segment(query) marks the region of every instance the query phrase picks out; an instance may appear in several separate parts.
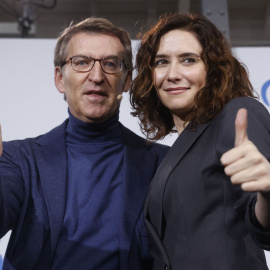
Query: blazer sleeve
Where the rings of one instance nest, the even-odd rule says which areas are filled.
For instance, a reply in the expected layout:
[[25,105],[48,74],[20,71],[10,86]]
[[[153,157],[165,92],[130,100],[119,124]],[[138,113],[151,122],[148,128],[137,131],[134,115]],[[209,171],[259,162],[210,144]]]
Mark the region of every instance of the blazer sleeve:
[[[235,119],[237,112],[240,108],[246,108],[248,112],[248,127],[247,131],[249,139],[253,142],[261,153],[270,161],[270,117],[269,113],[262,103],[254,99],[246,97],[247,98],[236,98],[227,104],[217,119],[219,128],[218,129],[216,141],[216,150],[219,160],[222,154],[234,147],[235,131]],[[270,232],[268,232],[254,222],[255,212],[256,193],[242,191],[241,187],[237,185],[234,185],[229,181],[231,197],[234,201],[234,208],[237,214],[241,217],[245,224],[246,228],[250,233],[257,244],[263,249],[270,250]]]
[[13,228],[19,213],[24,193],[24,186],[20,167],[18,157],[16,143],[8,142],[3,143],[3,153],[0,159],[0,214],[1,218],[0,225],[0,237],[4,236],[7,232]]

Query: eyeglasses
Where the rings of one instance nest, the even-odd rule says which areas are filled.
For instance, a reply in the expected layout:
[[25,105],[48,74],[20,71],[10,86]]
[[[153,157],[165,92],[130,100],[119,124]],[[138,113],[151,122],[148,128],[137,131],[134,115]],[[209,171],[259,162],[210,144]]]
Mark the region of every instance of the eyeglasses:
[[124,61],[120,59],[116,58],[106,58],[96,59],[91,57],[83,56],[74,56],[64,63],[64,65],[71,61],[71,65],[73,70],[79,72],[87,72],[91,71],[96,61],[100,63],[102,71],[105,73],[110,74],[116,74],[121,72],[123,68],[124,64]]

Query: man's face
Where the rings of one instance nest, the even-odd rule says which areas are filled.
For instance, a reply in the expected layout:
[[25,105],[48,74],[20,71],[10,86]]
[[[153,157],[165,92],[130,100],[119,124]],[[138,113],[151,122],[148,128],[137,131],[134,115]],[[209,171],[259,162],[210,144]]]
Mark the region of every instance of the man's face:
[[[68,62],[63,68],[57,67],[55,69],[55,84],[60,93],[65,93],[67,102],[72,115],[81,120],[88,123],[98,122],[102,122],[115,115],[119,108],[121,99],[116,97],[124,91],[128,91],[130,86],[131,78],[127,71],[123,70],[117,74],[107,74],[102,71],[100,64],[100,62],[96,61],[91,71],[84,73],[77,72],[72,69],[71,62]],[[116,57],[123,60],[124,48],[119,39],[115,37],[103,34],[87,33],[79,33],[72,37],[67,48],[67,60],[71,57],[79,55],[89,56],[93,58],[98,59],[109,57]]]

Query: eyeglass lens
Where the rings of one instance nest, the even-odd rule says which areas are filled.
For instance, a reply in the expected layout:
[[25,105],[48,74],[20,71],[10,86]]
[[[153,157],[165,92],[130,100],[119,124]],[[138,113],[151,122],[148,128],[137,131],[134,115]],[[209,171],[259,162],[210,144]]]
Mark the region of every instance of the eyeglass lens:
[[94,59],[90,57],[74,56],[72,59],[71,64],[72,62],[72,67],[75,71],[84,72],[90,71],[93,67],[96,61],[99,61],[101,65],[102,70],[106,73],[119,73],[122,69],[122,62],[120,59],[114,58]]

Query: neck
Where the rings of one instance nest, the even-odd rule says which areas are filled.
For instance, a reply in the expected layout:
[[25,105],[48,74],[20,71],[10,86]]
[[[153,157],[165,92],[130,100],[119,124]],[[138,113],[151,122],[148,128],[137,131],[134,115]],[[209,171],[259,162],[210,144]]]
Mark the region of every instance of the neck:
[[86,123],[75,117],[69,112],[69,122],[67,126],[67,130],[68,140],[80,142],[84,143],[85,142],[96,142],[117,141],[121,141],[121,137],[122,131],[120,124],[118,120],[119,115],[118,114],[105,121],[101,123]]
[[187,125],[188,123],[184,121],[179,117],[173,114],[173,120],[179,136],[185,128],[185,124]]

